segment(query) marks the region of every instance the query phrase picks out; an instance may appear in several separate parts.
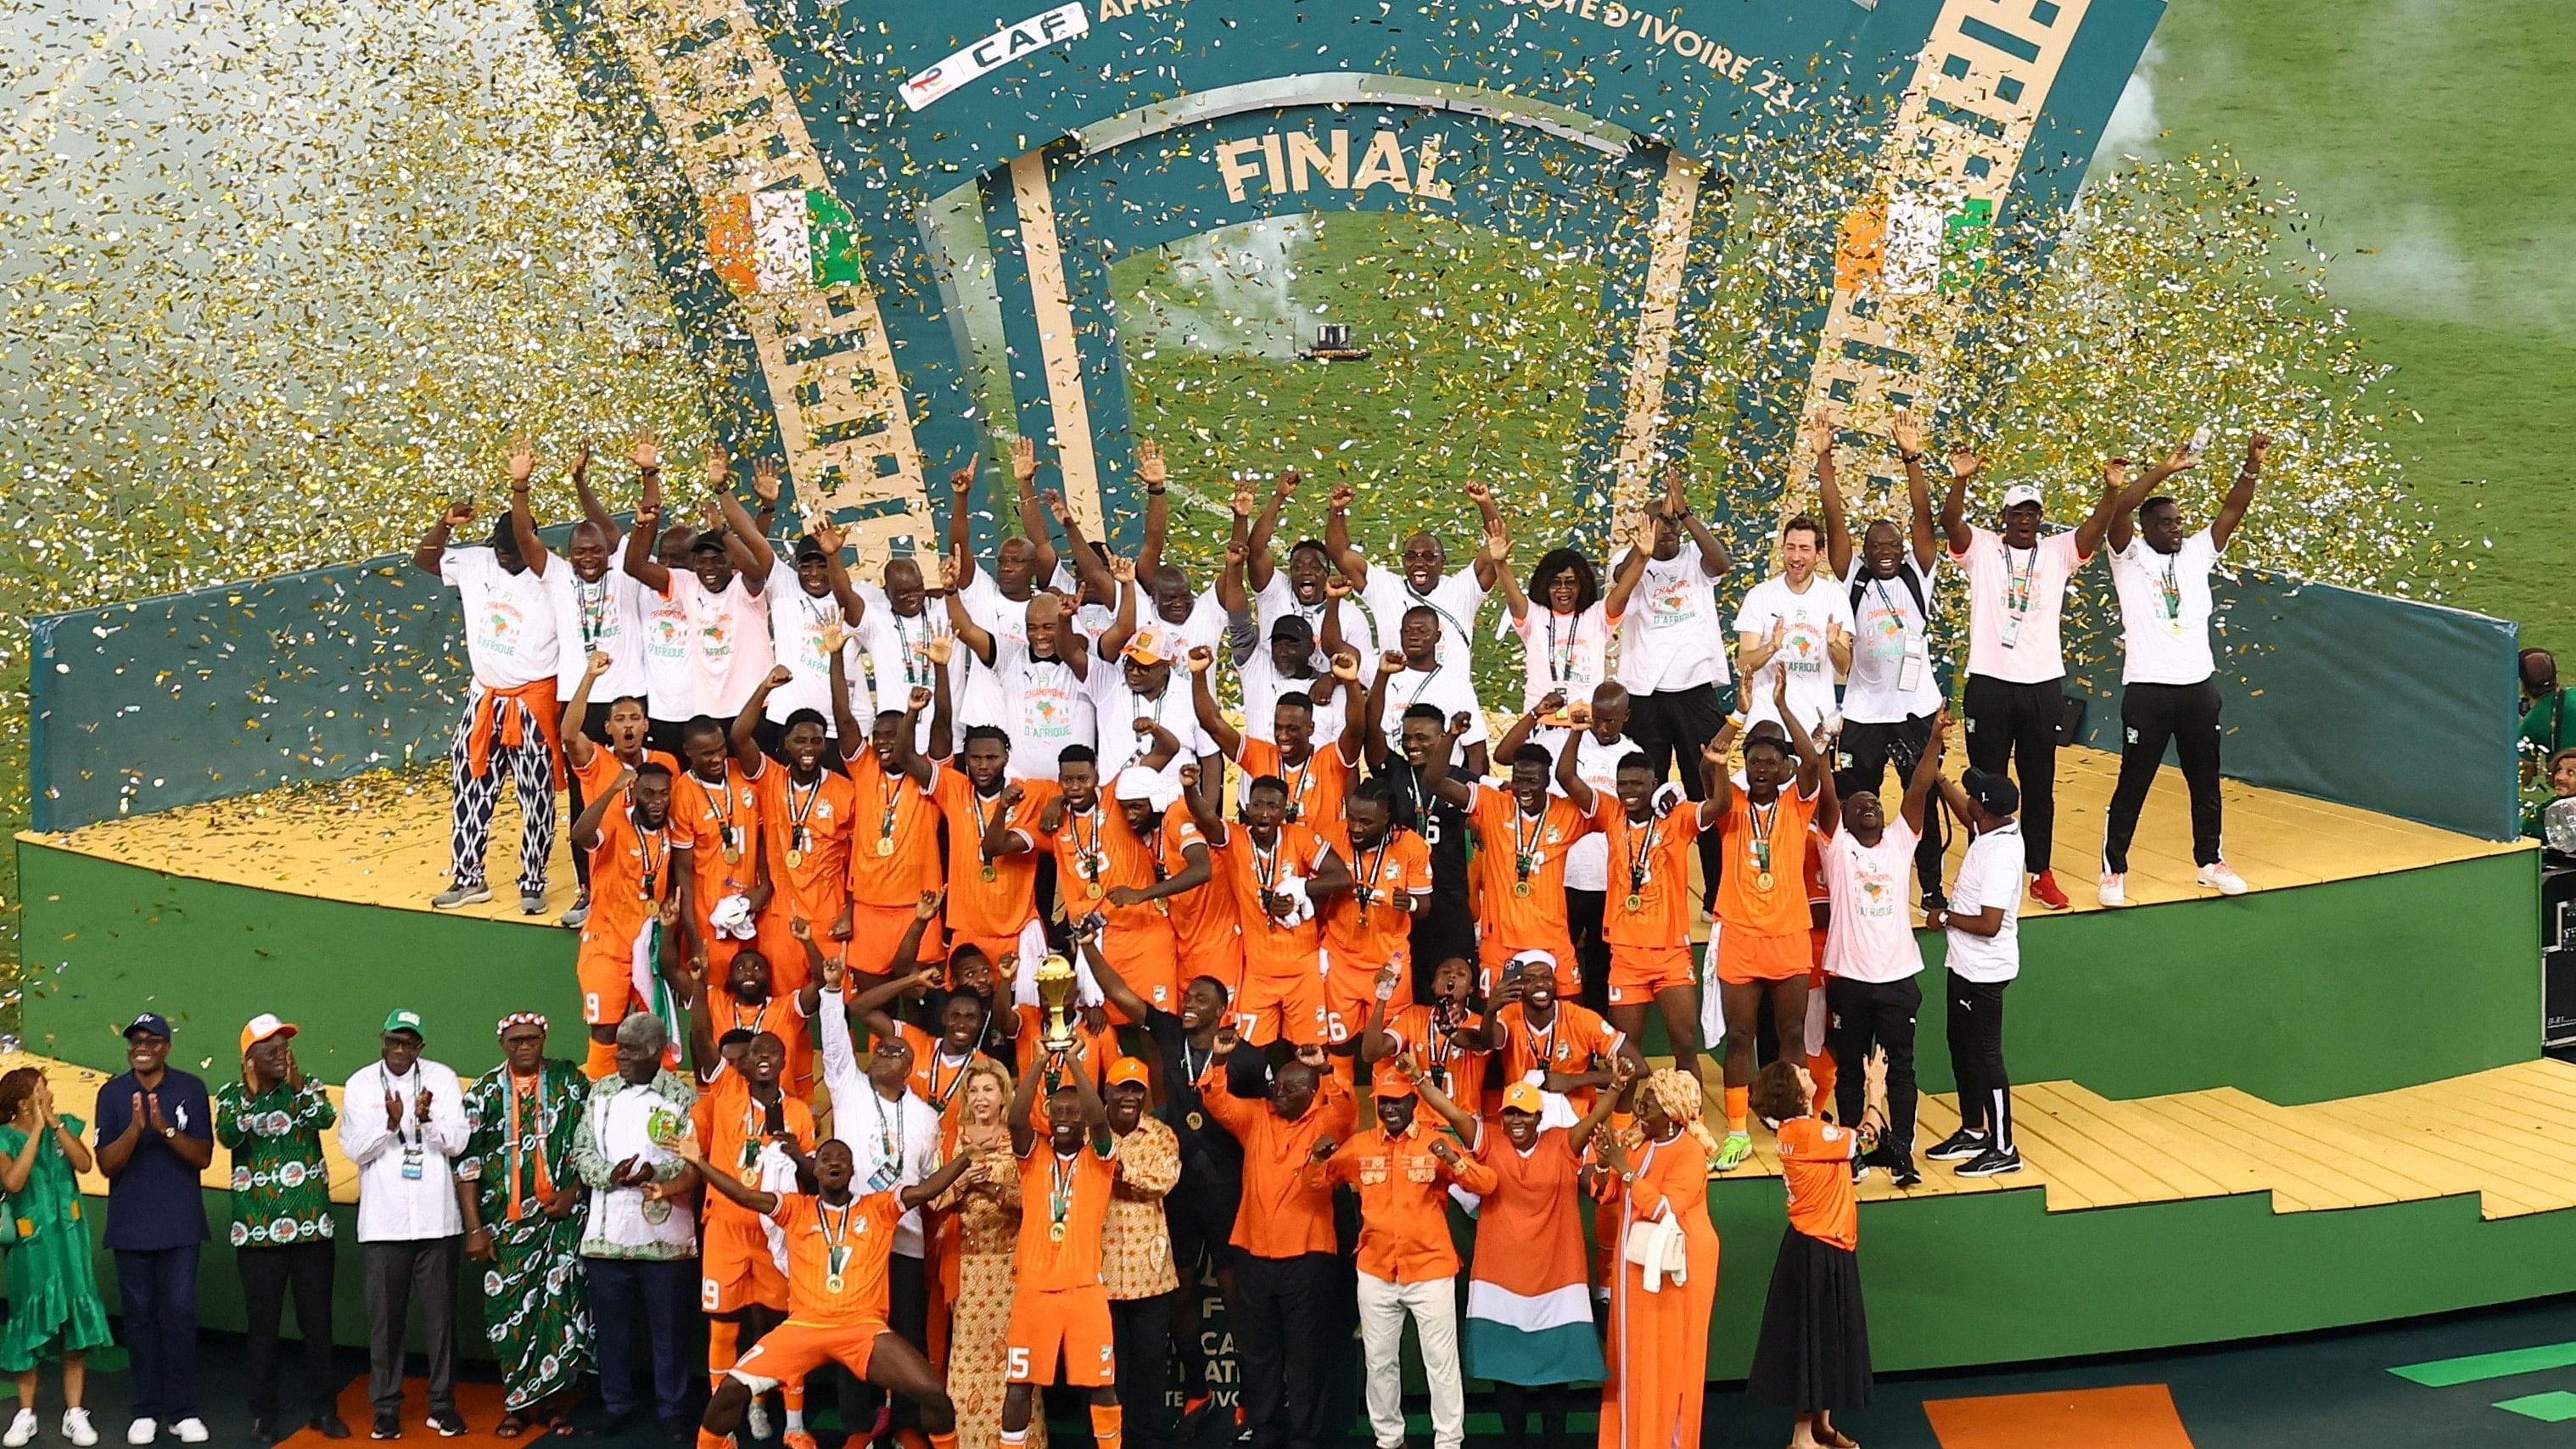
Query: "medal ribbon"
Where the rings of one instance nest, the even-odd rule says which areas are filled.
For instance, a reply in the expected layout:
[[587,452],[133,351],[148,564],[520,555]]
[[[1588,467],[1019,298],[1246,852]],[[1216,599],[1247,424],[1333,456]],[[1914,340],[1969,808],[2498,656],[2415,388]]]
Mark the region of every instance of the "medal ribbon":
[[1551,686],[1572,681],[1571,657],[1579,627],[1579,619],[1570,625],[1563,641],[1559,640],[1557,630],[1557,615],[1552,609],[1547,616],[1548,643],[1547,654],[1548,679]]
[[1750,851],[1758,869],[1767,873],[1770,869],[1772,853],[1772,835],[1776,825],[1778,804],[1776,800],[1767,806],[1747,801],[1751,830]]
[[1648,860],[1657,840],[1660,819],[1651,814],[1642,831],[1631,825],[1630,837],[1637,842],[1629,853],[1629,893],[1633,896],[1641,893],[1648,874]]
[[[667,839],[661,829],[646,830],[637,825],[638,851],[641,861],[641,892],[646,899],[652,899],[656,893],[655,888],[669,853]],[[658,844],[662,847],[660,854],[656,855],[651,847]]]
[[[546,1157],[539,1090],[543,1079],[541,1071],[523,1083],[514,1072],[508,1079],[511,1095],[509,1114],[510,1195],[507,1216],[512,1222],[522,1219],[525,1209],[525,1195],[521,1189],[522,1169],[532,1154],[525,1144],[527,1134],[532,1131],[537,1141],[532,1153],[535,1171],[533,1193],[541,1199],[552,1196],[553,1187]],[[526,1115],[528,1127],[522,1128],[522,1109]]]
[[920,631],[918,636],[905,627],[904,615],[894,615],[894,622],[901,650],[908,687],[931,687],[936,673],[927,663],[926,643],[932,631],[926,614],[919,617]]
[[833,1223],[830,1207],[817,1198],[817,1227],[827,1243],[827,1276],[836,1280],[841,1277],[848,1261],[850,1250],[846,1244],[851,1216],[856,1206],[855,1200],[841,1209],[837,1231]]
[[1377,887],[1382,874],[1384,861],[1393,840],[1394,827],[1390,826],[1373,849],[1367,869],[1355,892],[1359,905],[1359,923],[1365,927],[1370,905],[1379,893]]
[[1051,1161],[1050,1217],[1053,1224],[1061,1229],[1067,1223],[1072,1205],[1074,1178],[1074,1162],[1059,1152]]
[[2177,555],[2165,555],[2160,583],[2162,600],[2168,621],[2179,621],[2180,597],[2176,574]]
[[1101,836],[1102,825],[1097,813],[1093,814],[1091,838],[1087,847],[1082,838],[1082,814],[1077,813],[1071,817],[1074,844],[1079,872],[1086,882],[1096,883],[1101,879],[1102,863]]
[[[734,848],[736,844],[734,820],[735,804],[728,778],[721,779],[713,786],[694,772],[690,772],[690,777],[700,790],[710,814],[714,816],[719,826],[721,843],[728,848]],[[816,788],[819,793],[819,779]]]
[[[1533,865],[1533,855],[1545,818],[1544,808],[1537,817],[1526,817],[1516,806],[1513,823],[1514,837],[1514,865],[1517,881],[1524,884],[1528,881]],[[1524,818],[1529,819],[1529,825],[1525,833],[1522,822]]]
[[878,829],[880,843],[890,842],[900,801],[902,776],[880,772],[881,806]]
[[799,787],[792,777],[787,782],[787,805],[791,830],[790,846],[801,851],[808,837],[807,820],[818,804],[822,779],[819,771],[812,785],[806,787],[802,805],[798,801]]

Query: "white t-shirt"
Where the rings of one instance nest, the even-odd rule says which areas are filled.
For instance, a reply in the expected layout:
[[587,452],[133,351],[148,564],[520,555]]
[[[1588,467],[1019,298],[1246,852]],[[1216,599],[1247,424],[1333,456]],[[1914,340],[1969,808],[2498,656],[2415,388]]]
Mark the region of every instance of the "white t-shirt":
[[[557,601],[542,577],[531,569],[507,573],[490,547],[450,548],[440,554],[440,578],[459,592],[467,651],[475,684],[482,689],[513,689],[558,675]],[[555,558],[548,568],[568,570],[568,565]]]
[[1488,593],[1471,566],[1444,576],[1426,593],[1416,594],[1407,575],[1370,564],[1360,594],[1374,621],[1376,636],[1393,646],[1400,640],[1403,616],[1416,606],[1432,608],[1440,617],[1442,663],[1463,673],[1472,667],[1473,623]]
[[1947,897],[1951,913],[1977,915],[1991,905],[2002,908],[2002,925],[1995,937],[1980,937],[1952,927],[1946,931],[1948,971],[1974,983],[2008,981],[2016,978],[2020,964],[2017,929],[2019,909],[2026,888],[2025,845],[2017,820],[1972,839]]
[[[1266,637],[1244,661],[1239,671],[1243,701],[1245,737],[1274,742],[1273,718],[1278,695],[1289,691],[1311,695],[1331,679],[1328,674],[1309,679],[1290,679],[1278,673]],[[1346,723],[1345,697],[1338,693],[1316,704],[1313,713],[1312,742],[1319,751],[1338,741]]]
[[[926,651],[929,639],[952,637],[944,601],[926,598],[921,615],[897,616],[880,586],[860,582],[857,586],[865,605],[860,634],[873,682],[873,698],[881,709],[903,709],[912,687],[932,688],[937,672]],[[987,669],[961,646],[952,650],[949,665],[952,718],[956,723],[1000,716],[998,688]],[[915,749],[927,751],[932,714],[926,709],[917,721]],[[863,727],[872,724],[872,714],[858,716]]]
[[[1944,699],[1929,655],[1926,617],[1915,601],[1917,588],[1926,605],[1932,603],[1938,572],[1938,555],[1930,569],[1919,569],[1910,552],[1899,561],[1899,577],[1882,580],[1863,574],[1842,588],[1848,602],[1857,588],[1858,600],[1852,604],[1852,658],[1840,711],[1847,722],[1890,724],[1935,713]],[[1901,688],[1909,654],[1919,657],[1913,690]],[[1909,588],[1905,576],[1913,577],[1915,588]]]
[[[1253,597],[1257,638],[1266,646],[1272,627],[1280,618],[1294,616],[1305,618],[1316,633],[1315,666],[1320,670],[1330,667],[1321,645],[1325,616],[1333,601],[1328,599],[1311,607],[1299,602],[1285,568],[1275,569],[1270,582]],[[1360,661],[1363,686],[1373,678],[1378,655],[1373,627],[1360,599],[1345,598],[1337,619],[1346,647],[1353,651]]]
[[594,685],[590,696],[594,705],[604,705],[622,697],[643,695],[648,691],[643,641],[642,588],[640,582],[613,566],[594,584],[581,581],[565,560],[550,560],[545,577],[557,607],[558,698],[568,701],[585,676],[589,654],[604,651],[613,663]]
[[997,644],[997,662],[1003,646],[1024,651],[1026,643],[1026,612],[1030,599],[1012,600],[1001,592],[989,567],[979,566],[960,592],[960,600],[975,624],[993,634]]
[[1714,591],[1717,580],[1707,572],[1696,541],[1685,539],[1673,560],[1648,560],[1619,630],[1619,681],[1633,693],[1670,693],[1729,681],[1722,622]]
[[[1013,779],[1057,780],[1060,754],[1069,744],[1096,745],[1094,701],[1086,680],[1075,676],[1072,666],[1060,658],[1036,659],[1024,648],[1012,649],[997,644],[995,676],[1006,707],[997,719],[968,722],[996,724],[1012,737],[1007,774]],[[1095,672],[1107,667],[1095,660],[1088,667]]]
[[1497,637],[1516,635],[1524,644],[1525,683],[1522,710],[1533,710],[1550,691],[1562,689],[1569,703],[1589,703],[1596,688],[1607,679],[1607,658],[1610,634],[1606,603],[1597,602],[1578,615],[1561,616],[1534,600],[1526,615],[1515,621],[1506,612],[1498,622]]
[[1861,982],[1882,983],[1898,981],[1922,972],[1924,964],[1912,930],[1908,891],[1918,837],[1899,816],[1889,818],[1877,846],[1863,846],[1845,827],[1823,842],[1822,869],[1831,905],[1824,966],[1828,973]]
[[1468,714],[1472,724],[1453,749],[1452,769],[1462,767],[1469,747],[1489,743],[1489,731],[1466,668],[1443,663],[1428,671],[1404,669],[1386,677],[1382,723],[1390,753],[1402,755],[1402,716],[1415,703],[1439,707],[1444,720],[1461,712]]
[[[1624,735],[1604,745],[1590,728],[1545,731],[1556,738],[1539,740],[1558,758],[1568,739],[1574,740],[1577,753],[1576,773],[1601,800],[1616,800],[1617,764],[1639,748]],[[1564,885],[1569,889],[1600,891],[1607,890],[1608,874],[1607,836],[1592,831],[1577,839],[1567,852]],[[1555,783],[1552,768],[1549,793],[1561,797],[1566,793]]]
[[2209,528],[2186,537],[2173,555],[2158,554],[2140,537],[2133,536],[2128,547],[2111,555],[2110,564],[2124,630],[2123,682],[2189,686],[2207,680],[2216,672],[2208,627],[2214,610],[2209,579],[2220,552]]
[[2042,536],[2033,549],[2007,549],[1997,533],[1976,527],[1968,551],[1949,555],[1953,563],[1966,566],[1970,598],[1970,673],[2012,683],[2038,683],[2061,678],[2066,674],[2061,645],[2061,620],[2064,597],[2072,577],[2087,562],[2070,530]]
[[1747,726],[1779,716],[1772,701],[1776,682],[1786,675],[1788,706],[1811,734],[1817,732],[1822,721],[1836,712],[1835,673],[1830,655],[1829,635],[1836,626],[1848,632],[1853,622],[1845,586],[1829,574],[1812,574],[1804,593],[1794,590],[1785,575],[1768,578],[1749,591],[1733,625],[1739,636],[1767,640],[1776,622],[1786,622],[1779,651],[1747,680],[1743,691]]
[[1190,615],[1178,625],[1162,619],[1149,593],[1139,597],[1139,628],[1153,628],[1177,652],[1175,659],[1184,659],[1191,648],[1205,647],[1217,652],[1221,648],[1227,623],[1226,609],[1215,598],[1212,588],[1196,597]]
[[721,593],[709,593],[694,571],[670,569],[667,593],[684,608],[688,621],[688,672],[694,691],[694,706],[684,714],[708,714],[722,722],[731,722],[773,665],[767,606],[762,597],[753,593],[738,571]]
[[1104,799],[1120,771],[1153,749],[1150,737],[1137,734],[1133,728],[1135,719],[1153,717],[1181,744],[1181,753],[1166,764],[1164,773],[1176,777],[1180,767],[1217,752],[1214,743],[1199,726],[1187,669],[1174,663],[1166,688],[1158,698],[1148,698],[1128,689],[1122,662],[1094,661],[1092,677],[1099,772]]
[[641,649],[649,718],[677,724],[699,713],[690,644],[693,629],[689,605],[674,592],[665,593],[646,588],[637,580],[638,609],[643,645]]
[[[775,662],[792,670],[795,678],[769,695],[765,707],[766,719],[782,725],[796,709],[811,708],[824,715],[827,730],[834,728],[829,691],[829,659],[821,644],[826,629],[840,625],[843,610],[837,598],[828,592],[819,598],[806,593],[792,565],[782,557],[774,562],[762,596],[768,608],[771,645]],[[874,714],[868,683],[855,642],[844,641],[842,661],[852,711],[859,720],[870,720]]]

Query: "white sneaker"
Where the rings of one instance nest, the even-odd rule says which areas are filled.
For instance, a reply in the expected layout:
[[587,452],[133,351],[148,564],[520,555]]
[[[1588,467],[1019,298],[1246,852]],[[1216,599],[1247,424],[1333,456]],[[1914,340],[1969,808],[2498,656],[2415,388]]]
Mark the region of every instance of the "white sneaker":
[[88,1412],[85,1408],[74,1407],[66,1410],[61,1422],[60,1431],[64,1438],[79,1449],[88,1449],[99,1442]]
[[39,1430],[39,1418],[33,1407],[22,1407],[17,1411],[4,1434],[0,1434],[0,1445],[5,1445],[7,1449],[21,1449],[35,1438]]
[[2248,883],[2225,862],[2221,861],[2200,868],[2197,879],[2200,886],[2215,889],[2227,896],[2242,895],[2250,889]]
[[771,1438],[771,1423],[765,1402],[760,1397],[754,1397],[749,1404],[745,1422],[753,1439],[757,1441],[765,1441]]
[[2127,905],[2125,890],[2125,873],[2105,873],[2101,874],[2097,883],[2097,902],[2105,908],[2117,908]]
[[157,1436],[158,1426],[156,1420],[149,1418],[137,1418],[130,1423],[126,1436],[126,1441],[129,1445],[140,1446],[153,1444]]
[[173,1432],[179,1441],[192,1444],[208,1442],[209,1434],[207,1427],[200,1418],[194,1416],[177,1421],[173,1426]]

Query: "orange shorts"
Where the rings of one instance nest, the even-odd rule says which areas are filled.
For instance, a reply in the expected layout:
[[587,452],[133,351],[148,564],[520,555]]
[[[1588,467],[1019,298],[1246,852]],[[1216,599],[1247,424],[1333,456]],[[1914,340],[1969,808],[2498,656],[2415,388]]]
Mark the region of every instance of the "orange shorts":
[[1325,985],[1321,978],[1304,972],[1294,976],[1248,981],[1230,1008],[1237,1030],[1249,1045],[1265,1045],[1283,1037],[1295,1046],[1326,1042]]
[[[916,909],[912,906],[888,907],[855,902],[851,905],[852,935],[846,946],[846,967],[853,972],[880,976],[888,974],[894,962],[896,949],[913,923]],[[944,960],[948,952],[943,921],[936,917],[924,929],[915,955],[924,964]]]
[[[1358,1038],[1376,1006],[1376,974],[1380,967],[1370,966],[1363,975],[1360,968],[1336,960],[1324,982],[1324,1027],[1326,1044],[1338,1046]],[[1415,1003],[1410,981],[1410,965],[1404,953],[1398,952],[1393,962],[1398,969],[1395,993],[1385,1007],[1389,1020]]]
[[1579,991],[1579,967],[1570,939],[1505,941],[1495,934],[1481,935],[1479,950],[1479,993],[1490,997],[1500,983],[1502,971],[1515,956],[1530,950],[1546,951],[1556,959],[1555,982],[1557,995],[1562,999],[1572,999]]
[[1172,1001],[1159,1001],[1149,995],[1146,1000],[1166,1010],[1177,1011],[1178,994],[1191,981],[1201,976],[1210,977],[1224,986],[1229,999],[1239,994],[1244,986],[1245,965],[1239,935],[1213,945],[1204,945],[1180,951],[1175,969],[1174,992]]
[[803,1379],[826,1362],[838,1362],[857,1378],[865,1382],[877,1337],[890,1331],[885,1324],[865,1321],[844,1325],[812,1323],[792,1318],[773,1328],[741,1356],[730,1374],[758,1392]]
[[1150,1005],[1174,1011],[1178,998],[1176,947],[1167,925],[1159,925],[1123,930],[1113,927],[1102,935],[1102,954],[1134,993]]
[[1693,953],[1691,946],[1649,947],[1628,946],[1610,944],[1608,1000],[1612,1006],[1649,1003],[1661,990],[1695,984]]
[[702,1223],[701,1282],[701,1311],[711,1314],[729,1314],[754,1305],[783,1311],[788,1303],[786,1279],[776,1265],[760,1219],[743,1211],[707,1213]]
[[1810,933],[1805,929],[1768,936],[1729,926],[1721,928],[1718,945],[1717,975],[1721,983],[1734,984],[1806,978],[1812,970]]
[[[1106,1288],[1097,1284],[1053,1291],[1019,1288],[1014,1298],[1006,1338],[1008,1383],[1101,1387],[1114,1385],[1113,1331]],[[1056,1370],[1059,1350],[1064,1364],[1060,1378]]]
[[631,961],[627,952],[602,945],[595,947],[585,941],[577,957],[577,979],[582,998],[583,1022],[589,1026],[614,1025],[623,1020],[634,1004]]

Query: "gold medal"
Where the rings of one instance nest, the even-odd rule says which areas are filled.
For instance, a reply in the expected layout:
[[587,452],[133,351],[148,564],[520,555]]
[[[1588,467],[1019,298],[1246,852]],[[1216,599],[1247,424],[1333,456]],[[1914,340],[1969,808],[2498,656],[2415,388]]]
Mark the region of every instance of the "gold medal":
[[1104,892],[1104,887],[1096,880],[1087,883],[1085,889],[1087,898],[1094,900],[1102,899]]
[[1049,1234],[1050,1241],[1060,1243],[1065,1240],[1068,1234],[1067,1224],[1062,1221],[1050,1223]]
[[1641,894],[1632,892],[1626,896],[1624,904],[1626,909],[1632,913],[1640,912],[1644,903]]
[[875,853],[880,857],[890,857],[894,852],[894,843],[889,835],[881,835],[876,845]]
[[739,1175],[739,1180],[744,1187],[758,1190],[758,1170],[756,1166],[746,1167]]
[[1194,1131],[1203,1130],[1205,1126],[1205,1119],[1201,1111],[1193,1110],[1187,1114],[1185,1121],[1189,1128]]
[[1765,870],[1757,874],[1755,883],[1758,890],[1768,892],[1774,888],[1776,881],[1772,872]]
[[1516,898],[1527,898],[1532,894],[1531,885],[1526,881],[1517,881],[1513,887],[1513,893]]
[[845,1290],[845,1280],[842,1274],[829,1274],[824,1282],[827,1292],[834,1294],[839,1294]]
[[785,852],[785,863],[790,869],[801,867],[804,860],[803,850],[791,845]]
[[998,878],[998,870],[992,863],[988,862],[981,867],[980,876],[984,882],[995,882]]
[[742,859],[742,853],[740,847],[728,843],[723,849],[723,858],[727,864],[736,864]]

